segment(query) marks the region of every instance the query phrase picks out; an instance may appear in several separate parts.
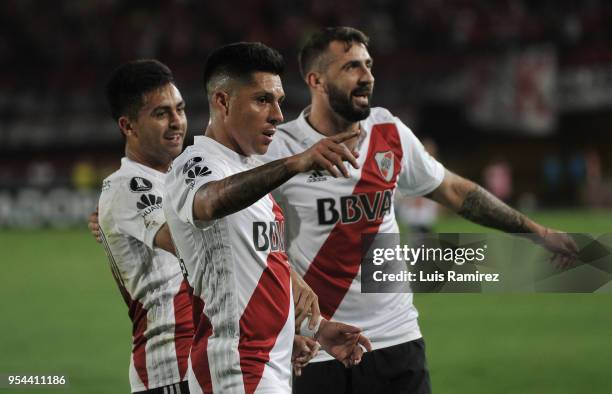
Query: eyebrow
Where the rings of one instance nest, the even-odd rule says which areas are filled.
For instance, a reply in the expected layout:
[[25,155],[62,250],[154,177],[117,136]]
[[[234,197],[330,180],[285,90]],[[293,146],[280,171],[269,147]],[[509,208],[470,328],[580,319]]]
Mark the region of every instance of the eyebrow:
[[[342,68],[344,68],[350,65],[357,65],[361,63],[362,61],[362,60],[357,59],[353,59],[346,62],[346,63],[342,65]],[[368,58],[364,60],[363,61],[364,63],[371,66],[373,64],[373,60],[372,58]]]
[[[271,92],[261,90],[263,91],[254,92],[252,96],[252,97],[256,98],[259,97],[264,96],[269,99],[274,99],[275,97],[275,95]],[[282,95],[278,97],[278,100],[281,101],[285,98],[285,94],[283,93]]]
[[[172,108],[172,106],[170,105],[162,105],[154,107],[151,111],[151,113],[154,113],[158,111],[159,110],[168,110]],[[185,102],[186,101],[182,100],[175,106],[178,107],[183,107],[185,106]]]

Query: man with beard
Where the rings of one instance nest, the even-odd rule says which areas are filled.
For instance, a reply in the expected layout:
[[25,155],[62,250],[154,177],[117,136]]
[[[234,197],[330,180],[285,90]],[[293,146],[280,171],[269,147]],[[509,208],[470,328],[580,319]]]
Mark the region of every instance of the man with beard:
[[333,27],[314,34],[299,53],[300,71],[311,92],[311,105],[295,120],[280,126],[265,158],[269,160],[301,153],[324,138],[347,132],[360,130],[359,136],[344,142],[349,149],[357,152],[359,168],[348,168],[349,178],[333,178],[323,171],[315,170],[295,176],[276,190],[286,216],[287,253],[294,268],[318,295],[322,317],[346,322],[362,328],[376,350],[365,354],[360,366],[347,369],[323,353],[313,360],[294,381],[294,393],[427,393],[431,391],[423,341],[417,321],[418,314],[409,293],[361,294],[361,234],[399,233],[393,207],[393,195],[398,182],[410,196],[426,196],[446,206],[471,221],[512,233],[534,233],[563,265],[576,256],[576,246],[568,236],[541,226],[503,203],[474,183],[450,172],[428,154],[409,128],[384,108],[370,108],[370,99],[373,89],[372,60],[368,51],[368,38],[360,31],[346,27]]
[[193,331],[191,300],[172,243],[162,208],[162,198],[165,174],[172,160],[180,154],[187,128],[185,104],[168,67],[155,60],[138,60],[121,65],[113,74],[107,85],[106,92],[112,115],[125,139],[125,155],[118,170],[104,180],[99,203],[100,237],[104,244],[114,278],[128,307],[133,326],[133,342],[129,373],[131,391],[141,393],[189,392],[186,378],[187,362]]

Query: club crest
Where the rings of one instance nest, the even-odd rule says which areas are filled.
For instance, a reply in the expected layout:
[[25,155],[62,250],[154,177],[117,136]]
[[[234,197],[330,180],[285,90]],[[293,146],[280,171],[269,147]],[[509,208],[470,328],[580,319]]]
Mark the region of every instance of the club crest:
[[384,152],[379,152],[375,154],[375,159],[379,170],[382,177],[386,182],[390,181],[393,175],[394,171],[394,155],[392,151],[388,151]]

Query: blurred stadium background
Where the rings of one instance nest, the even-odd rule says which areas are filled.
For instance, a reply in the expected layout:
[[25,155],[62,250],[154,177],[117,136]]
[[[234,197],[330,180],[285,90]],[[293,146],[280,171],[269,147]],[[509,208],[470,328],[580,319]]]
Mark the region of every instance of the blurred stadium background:
[[[369,33],[376,77],[374,104],[387,107],[413,129],[419,137],[435,142],[439,159],[449,168],[483,184],[503,199],[533,215],[548,225],[575,232],[610,233],[612,222],[612,3],[601,0],[576,1],[472,0],[279,1],[275,0],[201,2],[197,1],[62,1],[5,0],[0,3],[0,256],[3,272],[1,277],[0,374],[62,373],[68,375],[70,387],[56,391],[43,389],[37,392],[111,393],[128,391],[127,372],[130,338],[128,315],[108,269],[103,251],[88,235],[83,221],[96,204],[100,181],[117,167],[123,152],[122,138],[109,116],[102,90],[109,73],[122,62],[136,58],[157,58],[172,67],[186,102],[191,137],[202,132],[208,117],[201,81],[202,64],[210,49],[237,40],[258,40],[280,50],[287,59],[285,120],[293,119],[308,102],[308,92],[298,76],[296,56],[299,45],[312,30],[329,25],[350,25]],[[610,295],[474,295],[418,295],[417,302],[426,339],[435,393],[612,393],[611,308]],[[440,232],[485,231],[442,212],[434,228]]]

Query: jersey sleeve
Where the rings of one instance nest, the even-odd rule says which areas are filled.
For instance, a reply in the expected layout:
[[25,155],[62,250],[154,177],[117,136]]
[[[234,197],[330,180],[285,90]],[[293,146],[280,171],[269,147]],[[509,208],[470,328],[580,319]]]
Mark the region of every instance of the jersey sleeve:
[[220,180],[228,176],[227,172],[224,168],[223,163],[216,160],[207,159],[202,153],[195,153],[190,154],[183,160],[178,161],[174,164],[166,179],[166,197],[171,208],[177,215],[180,221],[194,225],[200,228],[206,228],[215,221],[205,222],[195,220],[193,216],[193,203],[196,192],[207,183]]
[[396,124],[399,132],[403,150],[402,169],[398,181],[398,186],[403,193],[409,196],[422,196],[428,194],[439,186],[444,178],[445,170],[443,166],[425,150],[424,146],[407,126],[397,118],[395,118]]
[[[163,185],[158,182],[154,183],[142,177],[133,177],[135,178],[122,180],[117,186],[114,191],[110,209],[112,215],[118,232],[128,235],[137,239],[152,249],[154,248],[154,239],[156,234],[166,221],[162,207]],[[150,187],[144,187],[145,191],[134,191],[133,183],[137,180],[141,182],[149,182]]]

